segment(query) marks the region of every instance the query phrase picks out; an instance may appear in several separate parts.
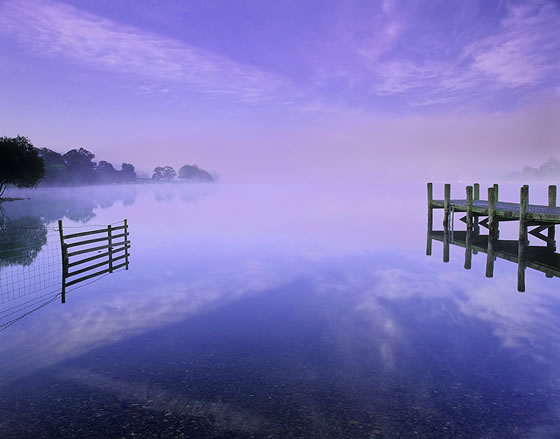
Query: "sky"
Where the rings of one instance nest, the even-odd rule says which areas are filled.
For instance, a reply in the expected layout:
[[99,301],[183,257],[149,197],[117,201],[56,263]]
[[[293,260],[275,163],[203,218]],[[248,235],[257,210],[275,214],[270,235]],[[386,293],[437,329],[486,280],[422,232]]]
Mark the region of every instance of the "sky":
[[307,0],[303,1],[221,0],[94,0],[82,1],[0,0],[0,136],[27,135],[34,145],[63,152],[80,146],[95,152],[97,160],[131,163],[149,173],[155,166],[194,163],[219,175],[222,181],[236,183],[323,182],[493,177],[518,170],[526,165],[537,166],[552,156],[560,157],[560,0],[499,1],[402,0],[398,1]]

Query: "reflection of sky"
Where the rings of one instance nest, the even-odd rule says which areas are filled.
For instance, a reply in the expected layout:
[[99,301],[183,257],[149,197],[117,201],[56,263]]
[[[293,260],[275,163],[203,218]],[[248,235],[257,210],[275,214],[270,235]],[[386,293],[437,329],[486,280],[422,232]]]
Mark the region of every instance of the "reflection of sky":
[[[485,397],[497,416],[503,414],[493,404],[510,409],[521,400],[527,417],[548,425],[558,421],[553,412],[559,382],[560,323],[557,279],[544,279],[544,275],[527,270],[528,294],[515,293],[516,265],[497,260],[494,279],[484,278],[485,255],[473,255],[473,269],[463,270],[464,250],[452,247],[450,264],[441,264],[441,243],[434,242],[433,256],[425,257],[425,188],[399,188],[400,193],[421,194],[405,213],[388,189],[381,196],[372,188],[271,187],[267,188],[214,186],[198,197],[194,187],[181,188],[171,201],[160,202],[149,187],[140,190],[133,205],[115,204],[109,208],[96,208],[94,223],[102,224],[128,217],[132,242],[130,271],[108,276],[68,295],[66,305],[54,303],[3,331],[0,346],[2,381],[6,385],[21,376],[56,365],[53,371],[77,383],[88,377],[88,384],[130,402],[142,397],[132,391],[133,383],[147,379],[136,367],[144,361],[150,375],[169,362],[231,361],[231,368],[218,380],[236,380],[234,371],[247,367],[266,378],[262,391],[275,383],[298,386],[297,401],[306,407],[309,424],[329,430],[324,409],[312,394],[319,386],[332,384],[332,391],[356,406],[372,404],[375,392],[389,397],[398,388],[404,413],[417,406],[424,417],[427,401],[440,404],[453,397],[459,411]],[[192,407],[204,407],[205,393],[189,395],[153,379],[140,385],[170,393]],[[478,409],[461,415],[476,419]],[[545,438],[548,426],[536,430]],[[232,399],[222,410],[231,410]],[[160,404],[168,410],[168,401]]]

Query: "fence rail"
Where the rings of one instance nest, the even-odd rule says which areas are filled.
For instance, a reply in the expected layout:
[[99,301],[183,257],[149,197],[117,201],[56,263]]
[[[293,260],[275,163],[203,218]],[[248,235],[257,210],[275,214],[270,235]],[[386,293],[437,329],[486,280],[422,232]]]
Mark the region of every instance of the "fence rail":
[[[61,219],[58,223],[61,244],[62,266],[62,285],[61,302],[66,303],[66,288],[76,284],[107,273],[111,273],[116,270],[123,267],[128,271],[129,263],[129,252],[130,244],[127,219],[125,219],[123,225],[114,227],[110,225],[105,228],[83,232],[73,233],[65,235]],[[71,259],[78,256],[93,252],[100,252],[106,250],[102,253],[80,259]],[[107,234],[104,236],[92,239],[78,240],[74,239],[98,234]],[[81,268],[69,271],[73,267],[87,263],[101,259],[101,261]],[[90,245],[106,241],[107,244],[95,246]],[[114,266],[114,262],[124,260],[125,261]],[[113,232],[122,230],[122,233],[113,234]],[[123,255],[114,255],[124,251]],[[89,273],[99,268],[103,269]],[[77,278],[73,277],[86,274]],[[120,240],[115,242],[115,238]]]

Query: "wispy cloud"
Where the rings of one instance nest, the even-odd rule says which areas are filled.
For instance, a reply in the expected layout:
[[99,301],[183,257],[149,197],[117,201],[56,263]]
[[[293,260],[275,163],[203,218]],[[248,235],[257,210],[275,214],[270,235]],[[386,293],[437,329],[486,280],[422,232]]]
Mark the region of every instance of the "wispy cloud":
[[158,85],[141,85],[140,93],[168,90],[160,84],[174,83],[193,91],[213,95],[227,95],[239,100],[251,102],[263,100],[280,92],[284,85],[283,80],[271,74],[177,40],[146,32],[137,28],[120,24],[61,3],[46,1],[27,0],[23,1],[9,1],[0,8],[0,30],[16,36],[29,48],[45,56],[61,57],[72,61],[140,79],[152,81]]
[[[241,36],[237,40],[233,31],[231,43],[214,52],[191,44],[188,36],[175,39],[111,20],[54,0],[6,0],[0,6],[0,33],[5,37],[18,39],[28,52],[58,60],[62,59],[98,71],[123,76],[138,94],[146,96],[164,95],[184,91],[206,98],[226,98],[236,102],[256,102],[267,101],[315,112],[331,108],[381,108],[385,111],[395,102],[394,108],[429,106],[489,102],[506,107],[512,98],[526,96],[537,90],[552,94],[560,84],[560,41],[557,37],[557,27],[560,22],[560,7],[557,2],[540,0],[502,2],[470,1],[451,6],[444,0],[427,0],[423,2],[386,0],[361,6],[348,2],[332,4],[328,1],[317,10],[318,22],[302,20],[300,26],[289,24],[276,14],[262,15],[259,7],[247,8],[247,20],[270,20],[262,23],[273,23],[281,38],[271,36],[258,27],[247,30],[235,18],[219,17]],[[241,52],[251,63],[237,61]],[[203,23],[190,22],[188,26],[207,26]],[[202,15],[215,25],[210,16]]]
[[490,76],[501,84],[513,87],[527,85],[535,85],[560,72],[560,40],[558,36],[558,26],[560,22],[560,9],[556,3],[536,1],[531,3],[511,7],[501,25],[497,34],[489,36],[468,46],[464,54],[473,58],[472,68]]
[[433,31],[416,22],[408,32],[406,19],[400,19],[394,7],[383,7],[386,12],[385,23],[378,26],[373,39],[367,45],[356,48],[354,53],[363,60],[364,70],[355,69],[352,73],[361,75],[361,80],[370,82],[369,95],[402,96],[412,105],[426,105],[446,103],[476,98],[485,94],[546,85],[554,82],[560,73],[560,41],[557,37],[560,9],[556,3],[536,0],[522,5],[510,6],[496,28],[485,28],[475,27],[472,22],[476,16],[465,19],[458,31],[446,34],[440,29]]

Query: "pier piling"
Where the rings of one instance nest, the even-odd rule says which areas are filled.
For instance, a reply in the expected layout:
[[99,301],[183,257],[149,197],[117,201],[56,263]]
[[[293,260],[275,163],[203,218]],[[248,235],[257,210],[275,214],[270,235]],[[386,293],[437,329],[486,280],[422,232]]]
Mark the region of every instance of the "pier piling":
[[486,271],[485,273],[486,277],[491,278],[493,277],[494,271],[495,254],[494,247],[494,242],[489,236],[487,247]]
[[[548,185],[548,207],[556,207],[557,197],[557,185]],[[556,250],[555,235],[555,224],[552,224],[548,229],[548,235],[549,241],[546,246],[554,251]]]
[[466,194],[467,208],[466,213],[467,229],[468,231],[472,231],[473,227],[473,187],[471,186],[467,186],[466,189]]
[[519,232],[518,255],[518,292],[525,292],[525,267],[526,251],[528,243],[528,233],[527,212],[529,201],[529,187],[525,184],[520,190],[520,200],[519,223]]
[[[474,183],[473,188],[474,196],[474,200],[479,200],[480,198],[480,187],[479,183]],[[480,230],[479,221],[479,216],[475,215],[473,219],[473,223],[474,231],[475,234],[478,234]]]
[[489,239],[495,239],[497,234],[496,211],[495,188],[491,187],[492,188],[488,188],[488,219]]
[[427,223],[428,233],[426,249],[426,255],[432,255],[432,241],[431,237],[433,228],[433,209],[432,205],[433,197],[433,184],[431,183],[427,183],[428,209],[428,225]]
[[449,228],[445,226],[444,230],[443,249],[443,261],[444,263],[448,263],[450,259],[450,243]]
[[468,270],[470,270],[472,265],[472,253],[473,255],[472,246],[472,232],[468,229],[467,228],[465,239],[465,259],[464,268]]
[[449,219],[450,207],[451,189],[451,185],[449,184],[445,184],[444,189],[444,227],[449,227]]

